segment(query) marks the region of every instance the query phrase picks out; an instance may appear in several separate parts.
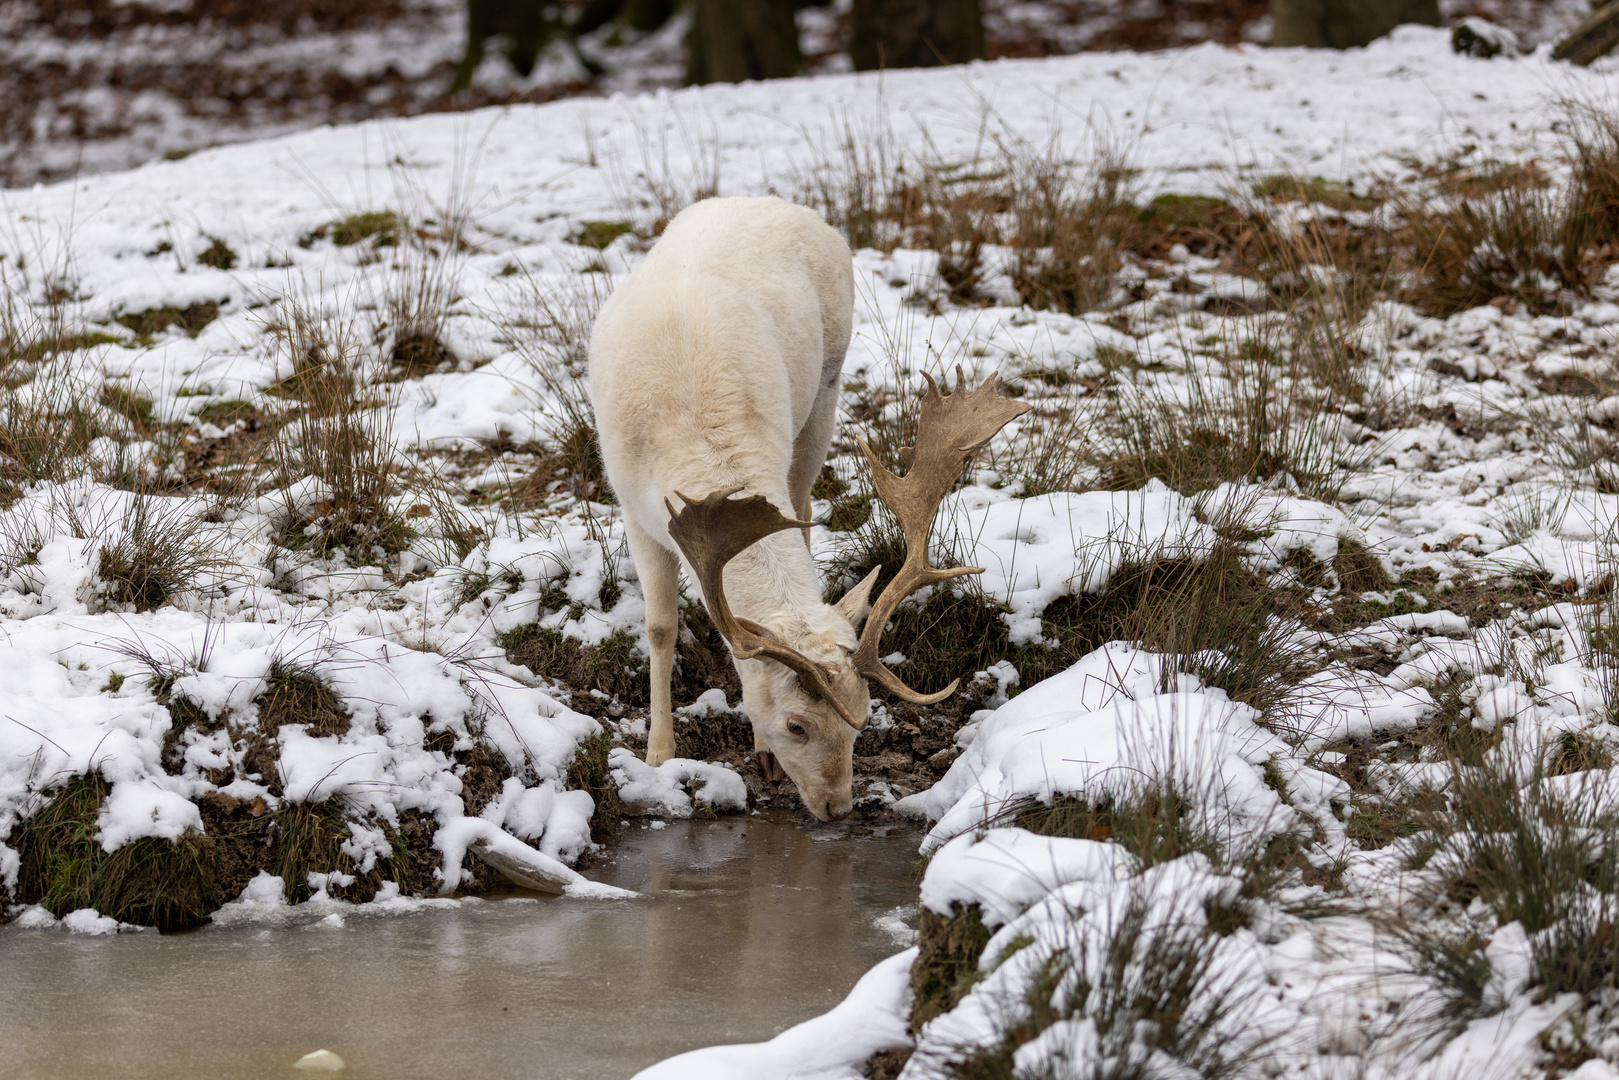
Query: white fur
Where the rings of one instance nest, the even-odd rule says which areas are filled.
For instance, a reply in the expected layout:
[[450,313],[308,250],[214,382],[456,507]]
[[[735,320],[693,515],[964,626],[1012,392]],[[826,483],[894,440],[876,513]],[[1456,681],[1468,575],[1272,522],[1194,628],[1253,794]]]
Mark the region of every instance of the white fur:
[[[606,473],[624,512],[631,552],[646,595],[651,665],[652,710],[647,759],[654,766],[674,755],[669,679],[677,629],[678,549],[668,534],[665,498],[679,506],[675,491],[697,498],[734,486],[764,496],[788,516],[802,514],[830,446],[853,305],[851,258],[846,242],[813,212],[774,197],[705,200],[678,214],[648,256],[604,305],[595,323],[590,348],[591,390]],[[800,533],[773,534],[735,558],[725,569],[725,593],[734,613],[762,624],[829,670],[839,695],[858,718],[866,716],[870,698],[848,660],[867,601],[863,588],[833,606],[822,602],[820,581]],[[803,693],[791,671],[771,660],[736,661],[757,748],[773,751],[817,817],[841,816],[849,810],[853,731],[831,707]],[[803,738],[789,731],[789,720],[807,729]]]

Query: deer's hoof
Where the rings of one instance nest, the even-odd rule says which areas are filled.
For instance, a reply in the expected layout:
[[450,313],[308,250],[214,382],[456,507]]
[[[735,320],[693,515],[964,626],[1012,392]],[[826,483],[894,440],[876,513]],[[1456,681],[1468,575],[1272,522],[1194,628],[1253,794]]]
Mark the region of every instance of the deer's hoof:
[[775,755],[767,750],[756,750],[756,756],[761,773],[768,781],[779,781],[785,779],[786,775]]

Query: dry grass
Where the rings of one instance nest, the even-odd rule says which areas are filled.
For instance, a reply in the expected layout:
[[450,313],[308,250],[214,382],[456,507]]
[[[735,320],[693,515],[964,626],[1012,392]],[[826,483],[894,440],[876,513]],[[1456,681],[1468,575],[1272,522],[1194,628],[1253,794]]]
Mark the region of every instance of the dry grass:
[[391,438],[391,396],[347,324],[327,322],[309,307],[289,298],[280,305],[279,320],[267,327],[292,363],[293,374],[277,387],[292,412],[270,445],[270,485],[284,507],[277,541],[284,547],[322,555],[344,547],[368,557],[375,551],[384,554],[400,551],[415,534],[397,503],[406,492],[402,457]]
[[[1619,825],[1605,801],[1602,772],[1567,773],[1563,746],[1551,746],[1527,780],[1487,757],[1479,766],[1454,768],[1445,808],[1420,819],[1430,834],[1422,848],[1429,867],[1446,886],[1445,900],[1459,910],[1481,902],[1501,926],[1517,921],[1530,936],[1532,958],[1529,985],[1547,996],[1570,992],[1589,996],[1619,987],[1619,941],[1612,928],[1619,919],[1619,853],[1602,840]],[[1413,923],[1402,935],[1419,962],[1419,969],[1436,981],[1456,1018],[1485,1014],[1503,1005],[1484,996],[1479,980],[1489,964],[1476,954],[1483,942],[1459,938],[1453,929],[1426,930]],[[1571,784],[1550,780],[1555,772],[1575,781]]]
[[108,854],[98,841],[98,814],[109,785],[93,772],[70,781],[32,814],[11,839],[22,859],[17,891],[21,900],[40,904],[59,917],[85,907],[117,920],[171,930],[199,926],[224,899],[213,886],[213,845],[206,836],[188,835],[175,842],[153,838],[139,839]]
[[[1254,1014],[1256,1000],[1231,974],[1216,967],[1219,936],[1193,922],[1165,922],[1155,917],[1153,898],[1133,888],[1110,915],[1111,930],[1105,939],[1083,936],[1053,954],[1027,986],[1021,1000],[1000,1002],[1002,1039],[998,1046],[962,1050],[942,1065],[951,1080],[1052,1080],[1081,1077],[1085,1080],[1131,1080],[1160,1074],[1166,1058],[1187,1074],[1214,1080],[1248,1074],[1268,1041],[1246,1021]],[[1095,1037],[1095,1045],[1061,1066],[1054,1061],[1038,1071],[1013,1066],[1014,1054],[1042,1033],[1065,1021],[1080,1021]]]
[[527,272],[513,276],[512,302],[494,315],[502,326],[503,337],[525,361],[536,385],[519,388],[531,397],[544,435],[544,446],[537,448],[538,462],[528,478],[509,497],[518,506],[542,503],[558,488],[585,502],[608,503],[613,501],[601,457],[587,382],[589,333],[609,287],[604,275],[587,272],[573,290],[562,291],[543,285]]

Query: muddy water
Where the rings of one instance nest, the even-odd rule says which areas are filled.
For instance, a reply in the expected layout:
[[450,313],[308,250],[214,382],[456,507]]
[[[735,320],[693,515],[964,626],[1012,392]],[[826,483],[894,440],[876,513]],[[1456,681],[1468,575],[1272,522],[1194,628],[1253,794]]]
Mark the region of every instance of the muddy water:
[[900,921],[917,894],[909,879],[920,836],[908,828],[853,829],[792,819],[733,818],[650,829],[634,823],[610,860],[590,868],[588,876],[642,892],[640,899],[612,902],[514,896],[394,917],[348,915],[342,924],[215,926],[187,935],[134,934],[89,939],[56,931],[0,929],[0,1078],[239,1080],[309,1077],[290,1063],[320,1047],[341,1054],[352,1079],[620,1078],[670,1054],[712,1043],[762,1040],[837,1003],[868,967],[904,946]]

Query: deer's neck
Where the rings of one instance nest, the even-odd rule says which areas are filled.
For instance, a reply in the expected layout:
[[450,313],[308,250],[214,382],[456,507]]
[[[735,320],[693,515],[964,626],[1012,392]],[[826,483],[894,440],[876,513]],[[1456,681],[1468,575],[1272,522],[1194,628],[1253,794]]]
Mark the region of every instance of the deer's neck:
[[799,531],[789,530],[768,536],[737,556],[724,570],[724,583],[727,599],[734,614],[768,626],[806,625],[816,623],[824,606],[819,579],[811,556]]

